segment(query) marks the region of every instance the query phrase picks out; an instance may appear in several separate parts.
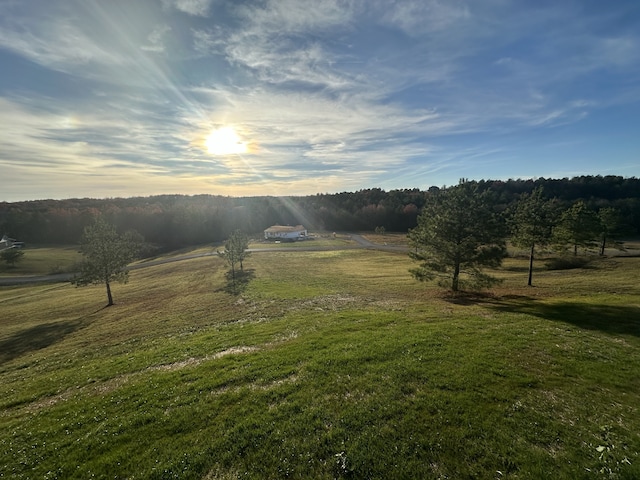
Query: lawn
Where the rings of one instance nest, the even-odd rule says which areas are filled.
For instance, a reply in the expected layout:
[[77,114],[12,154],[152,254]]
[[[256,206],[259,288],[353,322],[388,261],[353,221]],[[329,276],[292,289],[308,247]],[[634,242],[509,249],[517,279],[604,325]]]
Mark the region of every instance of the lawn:
[[305,240],[293,241],[269,241],[254,239],[250,242],[249,249],[267,249],[276,247],[279,248],[289,248],[293,249],[300,248],[334,247],[354,246],[358,244],[348,235],[336,235],[324,233],[317,234],[313,234]]
[[107,309],[104,287],[77,288],[64,284],[0,288],[0,478],[257,478],[552,478],[557,479],[640,478],[640,287],[636,281],[640,258],[600,258],[585,269],[534,272],[534,287],[526,288],[527,259],[511,258],[498,273],[505,283],[482,295],[452,296],[432,285],[415,282],[407,272],[412,264],[406,255],[364,250],[254,253],[245,263],[247,283],[239,295],[228,294],[223,261],[215,257],[199,258],[132,271],[129,284],[113,286],[116,305]]
[[76,264],[81,260],[82,256],[79,252],[79,247],[71,245],[69,246],[28,246],[22,250],[24,254],[20,261],[17,262],[14,267],[9,266],[4,263],[0,264],[0,276],[18,276],[43,275],[57,273],[66,273],[73,272]]
[[406,233],[402,233],[392,232],[383,234],[368,232],[362,232],[363,236],[370,241],[382,245],[407,246],[409,245],[408,238]]

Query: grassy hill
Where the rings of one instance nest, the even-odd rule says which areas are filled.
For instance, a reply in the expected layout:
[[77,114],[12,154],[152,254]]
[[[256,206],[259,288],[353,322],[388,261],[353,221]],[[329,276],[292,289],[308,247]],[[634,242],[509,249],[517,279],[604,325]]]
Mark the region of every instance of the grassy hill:
[[451,297],[433,286],[417,283],[407,274],[411,264],[406,255],[363,250],[255,253],[244,263],[251,278],[240,296],[227,294],[224,264],[213,256],[132,271],[129,285],[114,285],[115,306],[105,309],[105,291],[100,287],[75,288],[67,284],[0,288],[0,477],[5,478],[289,478],[640,478],[640,287],[637,280],[640,258],[612,258],[595,261],[588,269],[535,272],[533,288],[526,288],[526,260],[510,259],[498,273],[506,282],[485,295]]
[[14,266],[9,266],[4,263],[0,263],[0,277],[44,275],[67,272],[73,272],[77,264],[82,258],[78,246],[30,246],[21,251],[25,253],[20,261]]

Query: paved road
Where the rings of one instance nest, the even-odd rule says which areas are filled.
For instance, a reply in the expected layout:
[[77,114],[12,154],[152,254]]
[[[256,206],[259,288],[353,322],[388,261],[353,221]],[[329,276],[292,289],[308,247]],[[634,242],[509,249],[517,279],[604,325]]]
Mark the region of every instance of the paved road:
[[[350,236],[358,245],[322,246],[314,246],[313,241],[309,241],[309,246],[283,247],[270,247],[254,249],[248,249],[249,252],[260,253],[265,252],[327,251],[357,249],[371,249],[395,252],[406,252],[408,247],[376,244],[357,234],[344,234]],[[74,273],[63,273],[50,275],[34,276],[0,277],[0,286],[7,286],[40,283],[45,283],[68,282],[74,277]],[[145,261],[129,266],[129,270],[135,270],[143,268],[209,256],[217,256],[217,252],[207,253],[191,254],[156,260]]]

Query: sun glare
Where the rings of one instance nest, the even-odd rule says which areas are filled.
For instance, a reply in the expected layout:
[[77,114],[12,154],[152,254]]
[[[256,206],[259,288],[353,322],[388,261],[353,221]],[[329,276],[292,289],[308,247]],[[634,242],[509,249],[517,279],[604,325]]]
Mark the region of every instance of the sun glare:
[[247,142],[243,142],[232,127],[222,127],[211,132],[205,142],[208,152],[214,155],[225,155],[246,153],[248,151]]

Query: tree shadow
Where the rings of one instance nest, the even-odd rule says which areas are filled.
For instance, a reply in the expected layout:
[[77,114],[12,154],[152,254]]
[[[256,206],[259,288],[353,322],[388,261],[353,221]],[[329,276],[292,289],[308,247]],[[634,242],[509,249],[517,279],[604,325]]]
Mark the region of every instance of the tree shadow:
[[465,290],[455,291],[447,290],[442,293],[441,298],[446,302],[458,305],[467,306],[496,301],[496,297],[495,294],[489,292],[473,291],[463,291]]
[[248,285],[253,278],[255,278],[255,269],[244,269],[246,270],[235,271],[235,277],[233,273],[230,269],[225,275],[226,283],[224,287],[218,290],[233,295],[238,295],[245,291]]
[[89,322],[89,317],[108,307],[102,307],[91,314],[70,321],[41,324],[15,333],[9,337],[0,341],[0,364],[3,364],[28,353],[46,348],[62,340],[67,336],[87,326]]
[[500,312],[513,313],[522,313],[532,315],[547,320],[568,323],[583,329],[596,330],[611,334],[623,334],[640,336],[640,306],[620,306],[572,302],[546,303],[539,303],[534,300],[525,297],[509,299],[504,298],[490,303],[489,307]]

